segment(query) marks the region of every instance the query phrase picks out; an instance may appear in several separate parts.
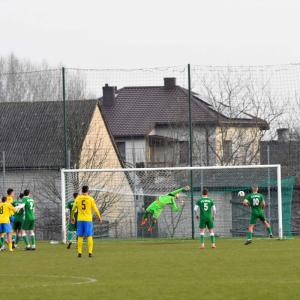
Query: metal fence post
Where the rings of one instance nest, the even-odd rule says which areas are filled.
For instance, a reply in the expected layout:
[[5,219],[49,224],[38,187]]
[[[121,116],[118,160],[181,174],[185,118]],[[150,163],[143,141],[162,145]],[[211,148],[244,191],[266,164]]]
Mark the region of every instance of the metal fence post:
[[[190,68],[190,64],[188,64],[188,76],[189,102],[189,127],[190,147],[190,167],[194,166],[193,165],[193,147],[192,128],[192,124],[191,105],[191,81]],[[191,177],[191,210],[192,230],[192,239],[194,239],[194,221],[193,202],[193,172],[191,169],[190,173]]]
[[[268,220],[271,227],[271,218],[270,201],[271,201],[270,198],[270,171],[268,167],[268,214],[269,220]],[[270,160],[269,145],[267,147],[267,162],[268,166],[270,164]]]
[[[134,172],[134,224],[135,236],[137,239],[137,221],[136,204],[137,204],[136,201],[136,172]],[[135,169],[136,167],[136,160],[135,145],[133,140],[133,163]]]
[[3,195],[5,195],[5,189],[6,191],[5,184],[5,151],[3,151]]
[[66,68],[62,67],[62,75],[63,93],[63,104],[64,122],[64,139],[65,157],[65,166],[66,170],[68,168],[67,163],[67,129],[66,110],[66,101],[65,84],[65,69]]

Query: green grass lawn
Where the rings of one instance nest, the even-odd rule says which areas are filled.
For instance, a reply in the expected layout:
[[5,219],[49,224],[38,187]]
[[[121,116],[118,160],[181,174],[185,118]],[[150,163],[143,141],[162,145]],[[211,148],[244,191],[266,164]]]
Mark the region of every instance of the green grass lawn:
[[216,239],[216,249],[212,249],[210,240],[206,239],[206,249],[199,249],[200,240],[155,240],[94,242],[94,258],[88,258],[87,243],[83,247],[83,258],[77,258],[77,247],[74,243],[71,250],[67,250],[65,245],[60,244],[54,245],[44,242],[37,243],[37,251],[22,251],[23,245],[12,253],[5,251],[0,253],[1,268],[0,275],[0,283],[1,296],[5,299],[88,299],[195,299],[300,299],[300,238],[281,241],[275,239],[254,239],[252,244],[244,246],[245,239]]

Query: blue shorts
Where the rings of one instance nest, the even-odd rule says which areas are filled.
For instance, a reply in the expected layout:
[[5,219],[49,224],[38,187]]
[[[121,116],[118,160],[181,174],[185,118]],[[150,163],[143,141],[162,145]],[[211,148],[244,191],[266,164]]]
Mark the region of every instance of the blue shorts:
[[9,233],[13,232],[11,230],[11,225],[8,223],[1,223],[0,226],[0,233],[6,232],[4,233]]
[[11,216],[9,217],[11,226],[13,226],[14,218],[14,216]]
[[93,236],[93,222],[91,221],[78,221],[77,224],[77,236],[84,236],[88,237],[89,236]]

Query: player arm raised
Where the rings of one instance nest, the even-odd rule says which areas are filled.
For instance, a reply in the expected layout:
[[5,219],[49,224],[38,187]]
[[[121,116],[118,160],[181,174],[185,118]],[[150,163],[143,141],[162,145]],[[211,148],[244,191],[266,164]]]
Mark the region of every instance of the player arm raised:
[[187,191],[191,189],[189,188],[191,187],[187,186],[183,188],[181,188],[170,193],[170,195],[175,196],[177,196],[175,195],[183,191]]
[[95,202],[93,200],[92,203],[92,207],[94,211],[98,217],[100,225],[101,223],[102,225],[102,221],[100,213],[97,207],[96,206]]

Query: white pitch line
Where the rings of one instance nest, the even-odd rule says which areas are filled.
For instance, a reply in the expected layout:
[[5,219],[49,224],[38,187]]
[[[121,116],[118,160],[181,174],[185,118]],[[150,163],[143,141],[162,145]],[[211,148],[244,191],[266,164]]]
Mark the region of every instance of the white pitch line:
[[51,275],[28,275],[10,274],[2,274],[0,275],[7,276],[16,276],[31,277],[35,277],[54,278],[63,278],[78,279],[82,279],[87,280],[87,281],[67,283],[60,283],[58,284],[54,283],[44,284],[40,284],[25,286],[21,286],[27,288],[27,287],[42,286],[62,285],[76,285],[89,283],[93,283],[97,281],[96,279],[90,278],[81,277],[69,276]]

